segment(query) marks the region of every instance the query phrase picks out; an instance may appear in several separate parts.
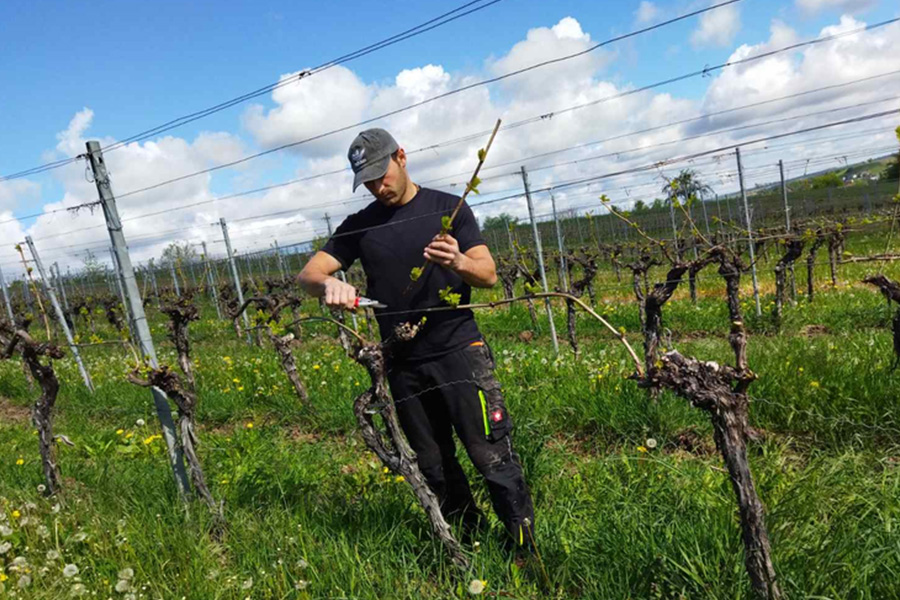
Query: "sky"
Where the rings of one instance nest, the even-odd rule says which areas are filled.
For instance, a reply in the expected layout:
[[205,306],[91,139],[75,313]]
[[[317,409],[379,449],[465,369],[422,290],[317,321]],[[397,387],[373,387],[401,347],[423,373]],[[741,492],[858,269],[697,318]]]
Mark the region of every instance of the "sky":
[[[284,86],[192,123],[105,152],[134,261],[158,257],[169,242],[208,243],[211,256],[225,253],[218,218],[227,219],[238,252],[299,244],[324,233],[326,212],[336,224],[370,200],[351,191],[345,151],[356,132],[369,126],[386,126],[410,153],[409,170],[415,181],[459,194],[496,119],[504,122],[488,160],[479,197],[469,199],[479,219],[504,212],[523,217],[527,214],[518,167],[525,164],[536,191],[560,185],[554,195],[562,210],[603,212],[597,198],[604,193],[620,207],[658,195],[665,177],[689,166],[719,193],[731,193],[737,186],[733,156],[715,152],[689,162],[658,163],[743,142],[900,107],[900,23],[753,60],[754,56],[815,38],[847,32],[900,16],[898,3],[881,0],[743,0],[487,86],[476,87],[363,126],[352,125],[481,80],[587,50],[599,43],[713,4],[709,1],[561,1],[503,0],[410,39],[293,82],[290,77],[459,8],[464,2],[381,3],[377,2],[83,2],[49,1],[7,3],[0,21],[0,240],[0,266],[11,275],[21,272],[13,244],[31,235],[44,259],[77,270],[89,250],[106,260],[108,240],[99,211],[63,211],[98,198],[83,159],[43,173],[4,180],[4,176],[83,153],[86,140],[98,140],[104,147],[155,126],[279,81]],[[773,181],[782,158],[791,176],[890,152],[900,116],[895,115],[742,147],[748,186]],[[677,76],[749,57],[746,63],[638,91]],[[143,188],[247,157],[244,162],[141,192]],[[254,154],[345,127],[344,131],[253,159]],[[535,193],[536,213],[549,212],[549,193]],[[560,184],[591,177],[598,178],[589,185]],[[300,182],[251,193],[255,189],[306,178]]]

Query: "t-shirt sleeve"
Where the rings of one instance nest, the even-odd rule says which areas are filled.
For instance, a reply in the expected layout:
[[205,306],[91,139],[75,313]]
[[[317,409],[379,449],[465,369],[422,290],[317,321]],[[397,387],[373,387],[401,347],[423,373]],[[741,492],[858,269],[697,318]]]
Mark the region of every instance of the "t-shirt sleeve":
[[485,244],[476,219],[471,209],[468,204],[464,202],[453,224],[453,229],[450,234],[458,241],[460,251],[464,253],[473,247]]
[[357,215],[352,215],[341,223],[332,236],[326,243],[321,250],[332,256],[341,263],[342,270],[347,271],[354,261],[359,258],[359,248],[361,233]]

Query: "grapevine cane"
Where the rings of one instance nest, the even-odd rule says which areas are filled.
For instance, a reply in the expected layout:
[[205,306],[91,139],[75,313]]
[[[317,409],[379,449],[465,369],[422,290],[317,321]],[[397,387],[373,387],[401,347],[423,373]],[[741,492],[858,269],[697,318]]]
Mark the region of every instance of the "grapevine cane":
[[[449,233],[452,229],[452,224],[470,191],[480,194],[477,188],[481,181],[478,176],[501,124],[501,119],[498,119],[492,132],[485,148],[479,149],[478,154],[479,161],[474,172],[456,206],[451,215],[442,217],[442,226],[440,234],[443,235]],[[415,267],[411,270],[410,275],[411,282],[403,293],[406,294],[411,290],[413,286],[425,273],[430,264],[427,260],[421,267]]]

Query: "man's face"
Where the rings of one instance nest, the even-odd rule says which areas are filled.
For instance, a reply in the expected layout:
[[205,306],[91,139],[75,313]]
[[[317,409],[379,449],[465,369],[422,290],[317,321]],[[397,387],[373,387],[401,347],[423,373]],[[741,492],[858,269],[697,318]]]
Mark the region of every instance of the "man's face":
[[404,197],[408,183],[408,176],[405,170],[406,159],[404,150],[400,149],[389,162],[388,169],[383,177],[364,183],[369,192],[381,203],[386,206],[394,206]]

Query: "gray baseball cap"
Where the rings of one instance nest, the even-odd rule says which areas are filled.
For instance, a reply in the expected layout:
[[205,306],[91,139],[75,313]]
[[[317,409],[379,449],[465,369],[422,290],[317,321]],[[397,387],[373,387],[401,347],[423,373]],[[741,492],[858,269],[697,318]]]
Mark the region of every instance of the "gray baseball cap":
[[359,133],[350,146],[348,156],[352,169],[355,174],[353,185],[353,192],[360,184],[383,177],[388,169],[391,155],[398,150],[399,146],[393,137],[386,130],[379,128],[372,128]]

